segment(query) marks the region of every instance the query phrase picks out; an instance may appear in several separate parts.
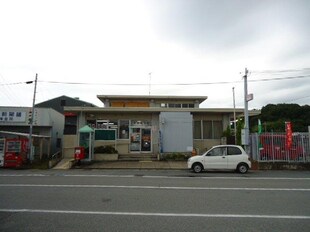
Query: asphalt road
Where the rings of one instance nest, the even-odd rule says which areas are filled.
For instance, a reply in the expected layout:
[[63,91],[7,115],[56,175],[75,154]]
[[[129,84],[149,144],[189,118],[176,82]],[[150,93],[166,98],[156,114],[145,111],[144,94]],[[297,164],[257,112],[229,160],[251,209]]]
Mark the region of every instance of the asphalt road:
[[0,231],[222,231],[310,231],[310,171],[257,171],[242,175],[230,172],[218,172],[195,174],[185,170],[71,170],[63,171],[49,170],[45,171],[31,170],[14,170],[0,169]]

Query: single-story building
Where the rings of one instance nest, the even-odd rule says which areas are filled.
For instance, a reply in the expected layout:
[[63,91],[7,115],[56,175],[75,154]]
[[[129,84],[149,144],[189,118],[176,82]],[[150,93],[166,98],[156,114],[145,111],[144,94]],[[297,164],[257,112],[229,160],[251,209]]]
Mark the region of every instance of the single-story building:
[[[200,104],[208,98],[205,96],[148,96],[116,95],[96,95],[103,103],[104,107],[64,107],[65,121],[63,147],[63,153],[65,157],[73,157],[74,153],[74,148],[81,145],[81,135],[79,130],[87,125],[94,130],[93,143],[94,147],[105,145],[111,145],[115,147],[119,154],[128,155],[140,154],[147,155],[163,153],[184,152],[191,152],[194,147],[199,153],[214,145],[226,143],[223,133],[230,124],[234,116],[234,109],[230,108],[199,108]],[[235,109],[237,117],[243,115],[244,109]],[[249,111],[249,115],[258,115],[260,111]]]

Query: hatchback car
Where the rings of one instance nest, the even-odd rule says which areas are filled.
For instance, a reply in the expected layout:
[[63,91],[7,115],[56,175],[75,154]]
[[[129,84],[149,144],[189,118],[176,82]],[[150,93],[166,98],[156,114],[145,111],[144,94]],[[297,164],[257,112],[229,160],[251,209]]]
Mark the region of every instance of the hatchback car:
[[233,145],[219,145],[213,147],[202,155],[192,156],[194,157],[189,158],[187,164],[189,169],[193,170],[196,174],[204,170],[212,170],[216,169],[221,170],[235,170],[243,174],[247,172],[251,167],[251,163],[249,157],[241,146]]

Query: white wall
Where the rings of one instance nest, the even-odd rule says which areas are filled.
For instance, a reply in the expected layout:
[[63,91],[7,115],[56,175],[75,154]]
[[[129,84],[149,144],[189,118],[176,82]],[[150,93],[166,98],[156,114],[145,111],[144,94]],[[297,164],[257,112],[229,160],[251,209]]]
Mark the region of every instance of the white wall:
[[162,152],[188,152],[189,148],[193,148],[193,120],[192,116],[190,112],[161,112],[160,115],[160,128],[162,139],[161,137]]

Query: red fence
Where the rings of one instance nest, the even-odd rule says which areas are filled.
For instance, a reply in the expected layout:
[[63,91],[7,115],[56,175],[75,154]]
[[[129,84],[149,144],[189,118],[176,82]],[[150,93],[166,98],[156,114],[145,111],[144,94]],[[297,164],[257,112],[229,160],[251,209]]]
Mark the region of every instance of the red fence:
[[310,162],[310,138],[309,133],[294,133],[288,138],[286,133],[263,133],[261,134],[251,134],[250,138],[251,146],[251,151],[250,155],[252,159],[259,161],[286,162]]

